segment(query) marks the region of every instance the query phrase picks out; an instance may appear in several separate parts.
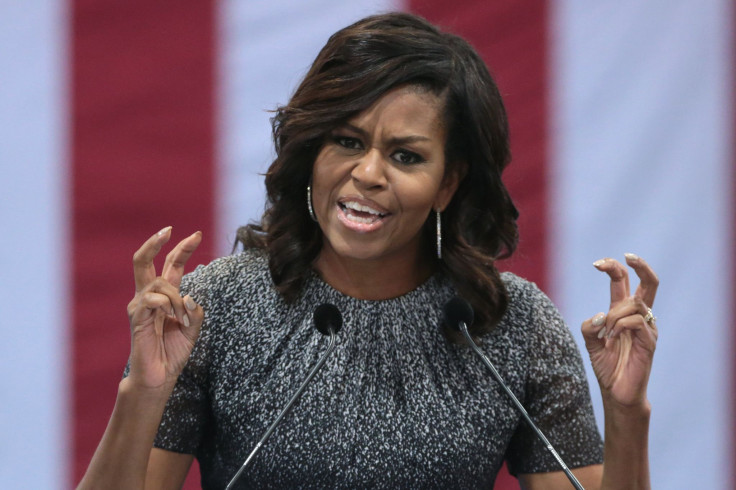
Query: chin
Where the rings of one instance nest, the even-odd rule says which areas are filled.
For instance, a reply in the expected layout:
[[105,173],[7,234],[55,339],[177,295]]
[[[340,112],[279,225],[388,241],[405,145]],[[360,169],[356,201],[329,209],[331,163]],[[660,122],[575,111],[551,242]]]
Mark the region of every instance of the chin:
[[385,250],[363,245],[357,246],[344,245],[344,246],[333,249],[338,257],[348,259],[369,261],[379,259],[384,256],[386,252]]

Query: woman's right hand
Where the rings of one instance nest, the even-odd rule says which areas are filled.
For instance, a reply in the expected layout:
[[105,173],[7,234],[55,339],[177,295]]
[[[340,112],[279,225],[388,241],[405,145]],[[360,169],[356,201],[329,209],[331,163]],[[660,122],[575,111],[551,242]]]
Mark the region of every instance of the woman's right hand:
[[180,241],[167,256],[160,276],[157,276],[153,262],[154,258],[171,237],[171,227],[166,227],[148,239],[134,255],[135,296],[127,307],[131,330],[131,349],[128,382],[139,388],[156,390],[160,389],[171,390],[188,359],[200,331],[204,316],[203,309],[188,295],[182,298],[179,289],[186,262],[201,242],[202,236],[199,231]]

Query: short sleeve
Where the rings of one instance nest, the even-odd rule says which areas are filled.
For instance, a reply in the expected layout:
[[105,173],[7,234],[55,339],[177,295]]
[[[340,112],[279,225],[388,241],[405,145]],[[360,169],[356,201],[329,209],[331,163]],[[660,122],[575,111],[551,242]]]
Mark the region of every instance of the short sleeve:
[[[510,291],[511,300],[525,302],[529,305],[526,323],[528,368],[523,403],[528,413],[568,466],[572,468],[602,463],[603,457],[603,444],[596,424],[587,381],[580,353],[569,329],[551,300],[533,284],[525,282],[520,291]],[[506,457],[510,473],[514,475],[561,470],[559,464],[525,421],[521,420],[507,450]]]
[[195,454],[201,445],[211,420],[208,390],[208,379],[212,330],[211,326],[213,305],[210,299],[216,297],[213,290],[217,282],[212,273],[212,265],[204,267],[200,266],[193,272],[183,277],[180,289],[182,296],[188,294],[203,307],[205,314],[204,322],[198,339],[166,405],[154,444],[155,447],[181,453]]

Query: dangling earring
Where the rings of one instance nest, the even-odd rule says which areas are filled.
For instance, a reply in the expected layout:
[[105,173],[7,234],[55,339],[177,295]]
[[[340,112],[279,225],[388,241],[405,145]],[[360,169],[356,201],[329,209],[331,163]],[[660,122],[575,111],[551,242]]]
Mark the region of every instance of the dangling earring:
[[314,222],[317,222],[317,218],[313,208],[312,199],[311,182],[307,187],[307,201],[308,211],[311,218]]
[[436,245],[437,259],[442,259],[442,249],[441,245],[442,241],[441,226],[441,212],[438,210],[436,210]]

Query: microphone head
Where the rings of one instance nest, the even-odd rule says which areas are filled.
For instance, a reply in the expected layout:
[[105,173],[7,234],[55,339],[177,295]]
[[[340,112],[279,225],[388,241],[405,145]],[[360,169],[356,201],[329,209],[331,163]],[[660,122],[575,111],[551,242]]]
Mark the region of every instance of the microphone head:
[[469,327],[473,324],[474,314],[472,306],[464,299],[456,296],[446,303],[443,308],[444,323],[451,329],[456,331],[460,330],[459,323],[463,322]]
[[330,330],[336,333],[341,329],[343,321],[341,314],[337,307],[332,304],[325,303],[319,305],[314,312],[314,324],[319,332],[325,335],[330,335]]

